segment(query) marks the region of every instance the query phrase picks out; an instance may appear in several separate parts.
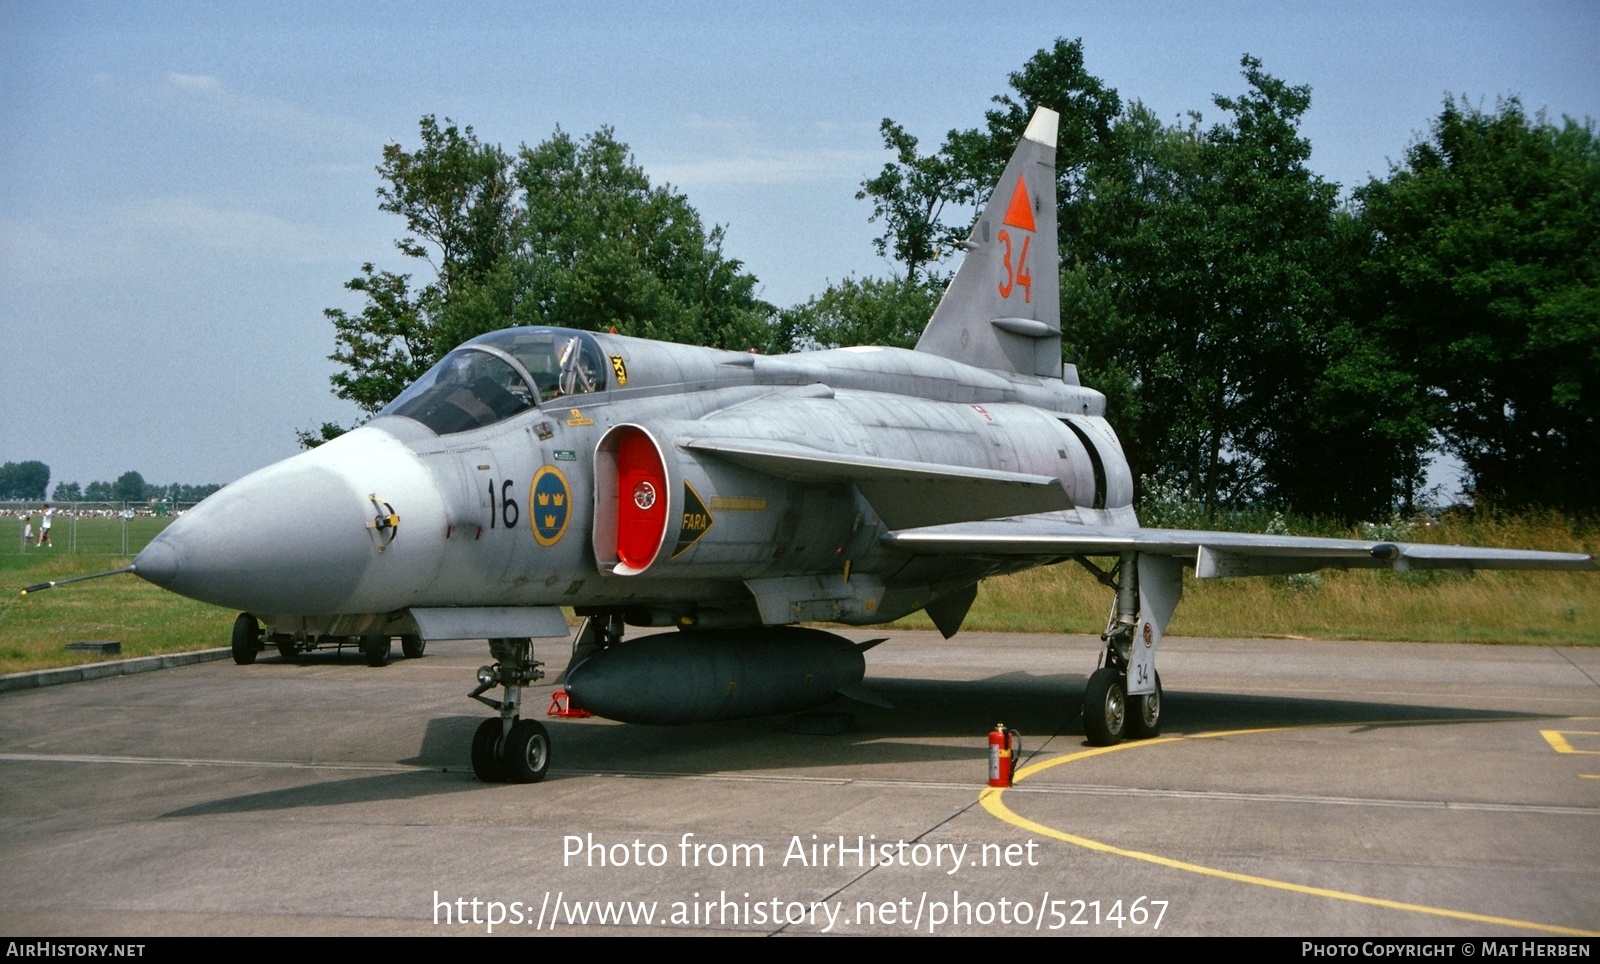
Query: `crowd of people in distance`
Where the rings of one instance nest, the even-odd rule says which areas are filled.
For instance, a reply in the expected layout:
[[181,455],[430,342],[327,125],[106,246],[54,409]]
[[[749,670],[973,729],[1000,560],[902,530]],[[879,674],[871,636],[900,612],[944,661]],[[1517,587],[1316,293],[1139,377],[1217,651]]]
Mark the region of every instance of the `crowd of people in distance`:
[[[8,510],[4,513],[22,522],[22,544],[36,548],[53,548],[52,529],[57,518],[89,519],[94,518],[117,518],[126,519],[164,515],[176,517],[185,510],[174,508],[169,509],[165,504],[158,507],[154,504],[116,508],[101,504],[74,504],[58,507],[45,502],[36,509],[27,507]],[[37,515],[37,529],[34,523]]]
[[[0,513],[0,518],[6,515],[26,522],[41,514],[42,510],[47,507],[52,508],[58,518],[122,518],[126,512],[128,518],[139,517],[152,517],[163,514],[150,506],[132,506],[126,509],[106,507],[102,504],[91,507],[87,505],[61,506],[51,506],[47,504],[37,508],[10,509]],[[175,507],[164,513],[170,516],[181,515],[184,510]]]

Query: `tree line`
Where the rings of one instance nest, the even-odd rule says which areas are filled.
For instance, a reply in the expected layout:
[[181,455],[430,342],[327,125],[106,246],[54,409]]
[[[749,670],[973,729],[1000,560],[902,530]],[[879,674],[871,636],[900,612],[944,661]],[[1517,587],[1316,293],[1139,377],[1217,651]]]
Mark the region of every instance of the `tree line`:
[[[1038,105],[1061,113],[1057,164],[1064,357],[1103,393],[1136,477],[1191,495],[1210,513],[1251,504],[1351,520],[1413,508],[1431,452],[1457,457],[1479,502],[1591,512],[1600,506],[1600,489],[1589,484],[1600,458],[1600,157],[1591,123],[1529,115],[1514,96],[1486,110],[1454,96],[1388,172],[1348,192],[1310,170],[1311,144],[1299,131],[1312,91],[1272,76],[1255,57],[1241,59],[1242,91],[1211,98],[1212,111],[1168,124],[1085,70],[1081,41],[1059,40],[1020,67],[977,129],[951,131],[933,150],[889,118],[880,127],[891,161],[861,184],[890,274],[842,280],[800,305],[778,308],[755,299],[755,278],[722,250],[722,230],[705,226],[684,195],[653,184],[608,127],[580,139],[562,132],[514,153],[480,142],[471,129],[424,116],[417,150],[391,143],[383,153],[379,207],[404,218],[408,233],[396,243],[415,273],[363,269],[346,287],[365,297],[361,311],[327,310],[336,339],[334,391],[371,415],[461,340],[504,326],[550,324],[737,349],[783,351],[861,343],[912,346],[937,302],[974,215]],[[342,430],[329,424],[302,436],[308,445]]]
[[[148,484],[137,471],[127,471],[113,482],[93,481],[84,486],[76,482],[58,482],[47,498],[53,502],[140,502],[163,501],[174,503],[190,503],[197,502],[222,488],[217,484]],[[0,466],[0,499],[45,502],[51,476],[50,466],[36,460],[21,462],[7,462]]]

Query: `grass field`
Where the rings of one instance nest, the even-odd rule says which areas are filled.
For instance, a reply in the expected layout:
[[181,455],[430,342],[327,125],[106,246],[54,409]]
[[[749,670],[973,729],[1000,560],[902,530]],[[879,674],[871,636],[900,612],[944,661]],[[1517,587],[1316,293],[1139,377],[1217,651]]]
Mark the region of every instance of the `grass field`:
[[[1186,573],[1183,598],[1167,631],[1177,636],[1222,637],[1284,636],[1328,639],[1581,645],[1600,645],[1600,572],[1455,572],[1325,571],[1307,576],[1196,580]],[[1099,633],[1105,626],[1112,594],[1077,565],[1069,563],[985,581],[964,628],[1004,631]],[[1600,554],[1600,529],[1578,526],[1554,513],[1505,517],[1453,518],[1412,531],[1405,540]],[[894,625],[932,629],[932,622],[920,614]],[[1354,537],[1359,533],[1321,530],[1315,534]]]
[[[1600,573],[1401,573],[1329,571],[1306,577],[1187,581],[1170,633],[1177,636],[1230,637],[1281,636],[1314,638],[1575,645],[1600,645]],[[123,523],[118,519],[78,520],[75,551],[69,551],[67,519],[56,521],[55,549],[20,549],[20,521],[0,517],[0,674],[92,662],[101,657],[70,653],[62,647],[77,640],[120,640],[124,657],[227,646],[234,612],[184,599],[130,576],[115,576],[19,597],[23,585],[122,567]],[[985,581],[964,628],[971,630],[1100,633],[1111,601],[1110,593],[1073,563]],[[1600,532],[1551,514],[1454,520],[1412,532],[1410,540],[1596,553],[1600,548]],[[126,524],[129,552],[137,552],[169,521],[139,516]],[[933,628],[921,615],[893,624],[900,628]]]
[[76,641],[120,640],[123,658],[227,646],[235,613],[180,597],[127,574],[19,597],[19,589],[31,584],[113,569],[126,565],[131,558],[122,554],[125,533],[129,553],[136,553],[169,523],[170,518],[136,517],[124,523],[118,518],[76,520],[57,518],[52,533],[53,548],[21,548],[21,521],[9,516],[0,519],[0,674],[94,662],[105,657],[64,650],[65,644]]

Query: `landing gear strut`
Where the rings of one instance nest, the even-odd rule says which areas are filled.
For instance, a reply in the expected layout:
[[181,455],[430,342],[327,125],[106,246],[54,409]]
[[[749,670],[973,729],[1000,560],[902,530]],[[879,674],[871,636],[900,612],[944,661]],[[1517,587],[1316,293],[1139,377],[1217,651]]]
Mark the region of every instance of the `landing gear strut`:
[[1160,734],[1163,709],[1163,694],[1159,675],[1154,668],[1154,654],[1181,593],[1181,564],[1172,559],[1125,552],[1108,574],[1080,557],[1079,561],[1117,594],[1102,638],[1106,646],[1102,663],[1089,678],[1084,694],[1083,719],[1087,741],[1094,746],[1112,746],[1126,738],[1147,739]]
[[[474,772],[481,781],[493,783],[533,783],[544,779],[551,757],[549,734],[539,721],[520,719],[521,689],[545,677],[540,663],[532,658],[531,638],[498,638],[489,640],[491,654],[497,661],[478,670],[478,686],[469,696],[498,711],[500,718],[485,720],[472,738],[471,759]],[[482,695],[496,685],[504,688],[503,698],[498,700]]]

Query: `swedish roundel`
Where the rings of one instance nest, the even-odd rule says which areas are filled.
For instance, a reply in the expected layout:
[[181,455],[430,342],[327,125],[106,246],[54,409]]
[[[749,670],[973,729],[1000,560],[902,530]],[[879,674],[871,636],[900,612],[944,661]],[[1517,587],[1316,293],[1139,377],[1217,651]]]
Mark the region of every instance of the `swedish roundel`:
[[553,466],[546,465],[536,473],[531,485],[529,499],[531,528],[536,541],[543,546],[554,546],[562,537],[569,522],[571,497],[567,481],[561,471]]

